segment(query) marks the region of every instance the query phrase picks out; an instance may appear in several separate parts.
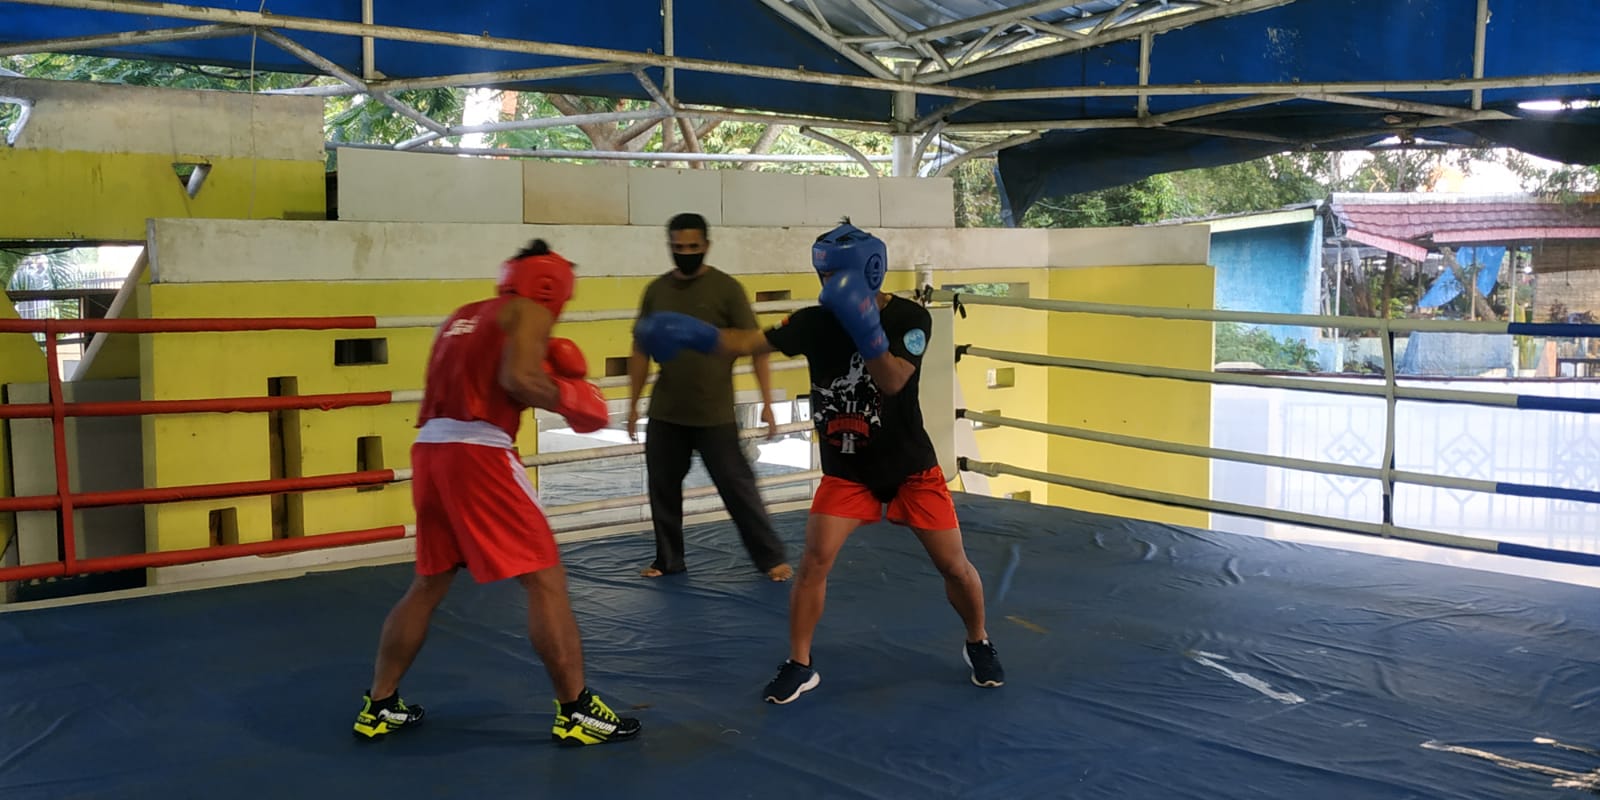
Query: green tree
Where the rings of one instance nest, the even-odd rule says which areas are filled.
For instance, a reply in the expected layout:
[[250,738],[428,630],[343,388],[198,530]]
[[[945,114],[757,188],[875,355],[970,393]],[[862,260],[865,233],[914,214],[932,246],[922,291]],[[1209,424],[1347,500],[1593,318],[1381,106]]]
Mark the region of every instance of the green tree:
[[1286,371],[1317,372],[1320,368],[1316,354],[1304,341],[1297,339],[1278,339],[1264,329],[1233,322],[1216,323],[1214,349],[1216,362],[1245,362],[1254,363],[1267,370]]
[[[88,258],[82,249],[25,249],[0,247],[0,287],[7,291],[43,291],[78,288],[80,279],[78,269]],[[77,301],[49,301],[48,318],[77,318],[80,312]]]
[[1600,190],[1600,165],[1572,165],[1560,164],[1550,167],[1541,166],[1528,156],[1515,150],[1507,150],[1500,161],[1518,177],[1525,191],[1537,195],[1554,198],[1567,202],[1574,202]]
[[1212,168],[1187,170],[1170,174],[1179,217],[1195,217],[1269,210],[1326,198],[1332,160],[1330,153],[1283,154]]
[[1028,209],[1021,223],[1022,227],[1060,228],[1123,226],[1151,223],[1178,215],[1184,204],[1172,175],[1161,174],[1117,187],[1059,198],[1040,200]]

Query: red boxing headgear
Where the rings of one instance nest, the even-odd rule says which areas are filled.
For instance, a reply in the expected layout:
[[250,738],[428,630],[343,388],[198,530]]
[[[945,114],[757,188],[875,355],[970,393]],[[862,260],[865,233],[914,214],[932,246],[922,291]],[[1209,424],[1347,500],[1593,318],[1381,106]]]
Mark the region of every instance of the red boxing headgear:
[[565,304],[572,295],[574,283],[573,264],[551,250],[542,240],[536,240],[531,247],[503,264],[497,289],[500,294],[515,294],[526,298],[547,308],[553,316],[559,317]]

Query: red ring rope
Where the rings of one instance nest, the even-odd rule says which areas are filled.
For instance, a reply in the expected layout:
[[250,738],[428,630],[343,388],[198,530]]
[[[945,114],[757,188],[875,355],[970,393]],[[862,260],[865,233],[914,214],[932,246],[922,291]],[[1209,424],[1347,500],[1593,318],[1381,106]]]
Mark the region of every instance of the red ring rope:
[[67,417],[192,413],[257,412],[290,409],[328,409],[389,404],[397,392],[370,392],[303,396],[83,403],[66,403],[59,369],[57,335],[64,332],[107,333],[154,333],[377,329],[380,321],[376,316],[341,316],[333,317],[227,319],[223,318],[44,320],[0,319],[0,333],[44,334],[49,403],[0,405],[0,419],[47,418],[51,420],[57,490],[55,495],[0,498],[0,512],[56,510],[60,513],[63,559],[56,562],[0,569],[0,582],[182,564],[241,556],[314,550],[405,537],[405,525],[240,544],[81,560],[76,554],[75,508],[216,498],[371,485],[395,481],[395,470],[180,487],[77,493],[70,490],[65,424]]
[[[385,405],[392,401],[394,392],[371,392],[273,397],[250,397],[184,400],[168,400],[68,403],[64,405],[65,415],[71,417],[127,416],[157,414],[261,412],[281,410],[310,409],[328,410],[351,407]],[[53,406],[47,403],[0,405],[0,419],[51,417]]]
[[293,330],[375,329],[379,319],[374,316],[338,316],[334,317],[277,318],[273,317],[239,319],[229,318],[137,319],[56,319],[46,320],[0,319],[0,333],[39,333],[52,334],[66,332],[105,333],[151,333],[228,332]]

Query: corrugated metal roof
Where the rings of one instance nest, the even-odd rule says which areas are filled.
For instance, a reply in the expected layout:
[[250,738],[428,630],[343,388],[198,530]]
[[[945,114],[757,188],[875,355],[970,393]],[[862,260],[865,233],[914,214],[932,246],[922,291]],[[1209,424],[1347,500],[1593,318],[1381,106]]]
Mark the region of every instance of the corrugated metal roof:
[[[1074,4],[1042,3],[1032,0],[870,0],[872,4],[903,30],[909,33],[944,27],[968,27],[965,22],[981,22],[984,17],[1031,8],[1038,9],[1027,17],[1034,22],[1084,33],[1124,4],[1118,0],[1093,0]],[[853,0],[785,0],[798,11],[809,13],[813,5],[834,30],[847,37],[876,37],[885,33],[861,2]],[[1139,19],[1155,12],[1194,3],[1174,3],[1169,0],[1133,0],[1117,17],[1123,22]],[[986,35],[993,24],[973,24],[967,29],[928,40],[946,49],[969,43]],[[1029,23],[1002,21],[1002,25],[1022,33]],[[902,47],[898,42],[885,42],[865,49],[879,50]]]

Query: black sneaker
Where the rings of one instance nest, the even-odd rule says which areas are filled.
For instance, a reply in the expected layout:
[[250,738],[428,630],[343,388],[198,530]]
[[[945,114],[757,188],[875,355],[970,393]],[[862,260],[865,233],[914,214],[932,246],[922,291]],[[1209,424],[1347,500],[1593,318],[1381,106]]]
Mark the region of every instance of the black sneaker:
[[637,719],[619,717],[597,696],[586,690],[579,698],[577,707],[569,713],[563,713],[560,702],[556,700],[557,714],[552,729],[552,739],[563,745],[576,746],[599,744],[630,739],[639,733],[642,726]]
[[780,667],[776,676],[769,682],[764,691],[765,702],[776,704],[788,704],[805,692],[815,688],[820,682],[820,676],[813,668],[800,665],[788,659]]
[[355,721],[353,731],[356,736],[371,740],[419,724],[424,716],[424,707],[408,705],[401,699],[398,693],[382,703],[375,704],[369,693],[364,693],[363,698],[364,704]]
[[965,662],[971,669],[971,681],[976,685],[982,687],[996,687],[1004,685],[1004,670],[998,658],[995,647],[987,640],[977,643],[966,643],[963,654]]

